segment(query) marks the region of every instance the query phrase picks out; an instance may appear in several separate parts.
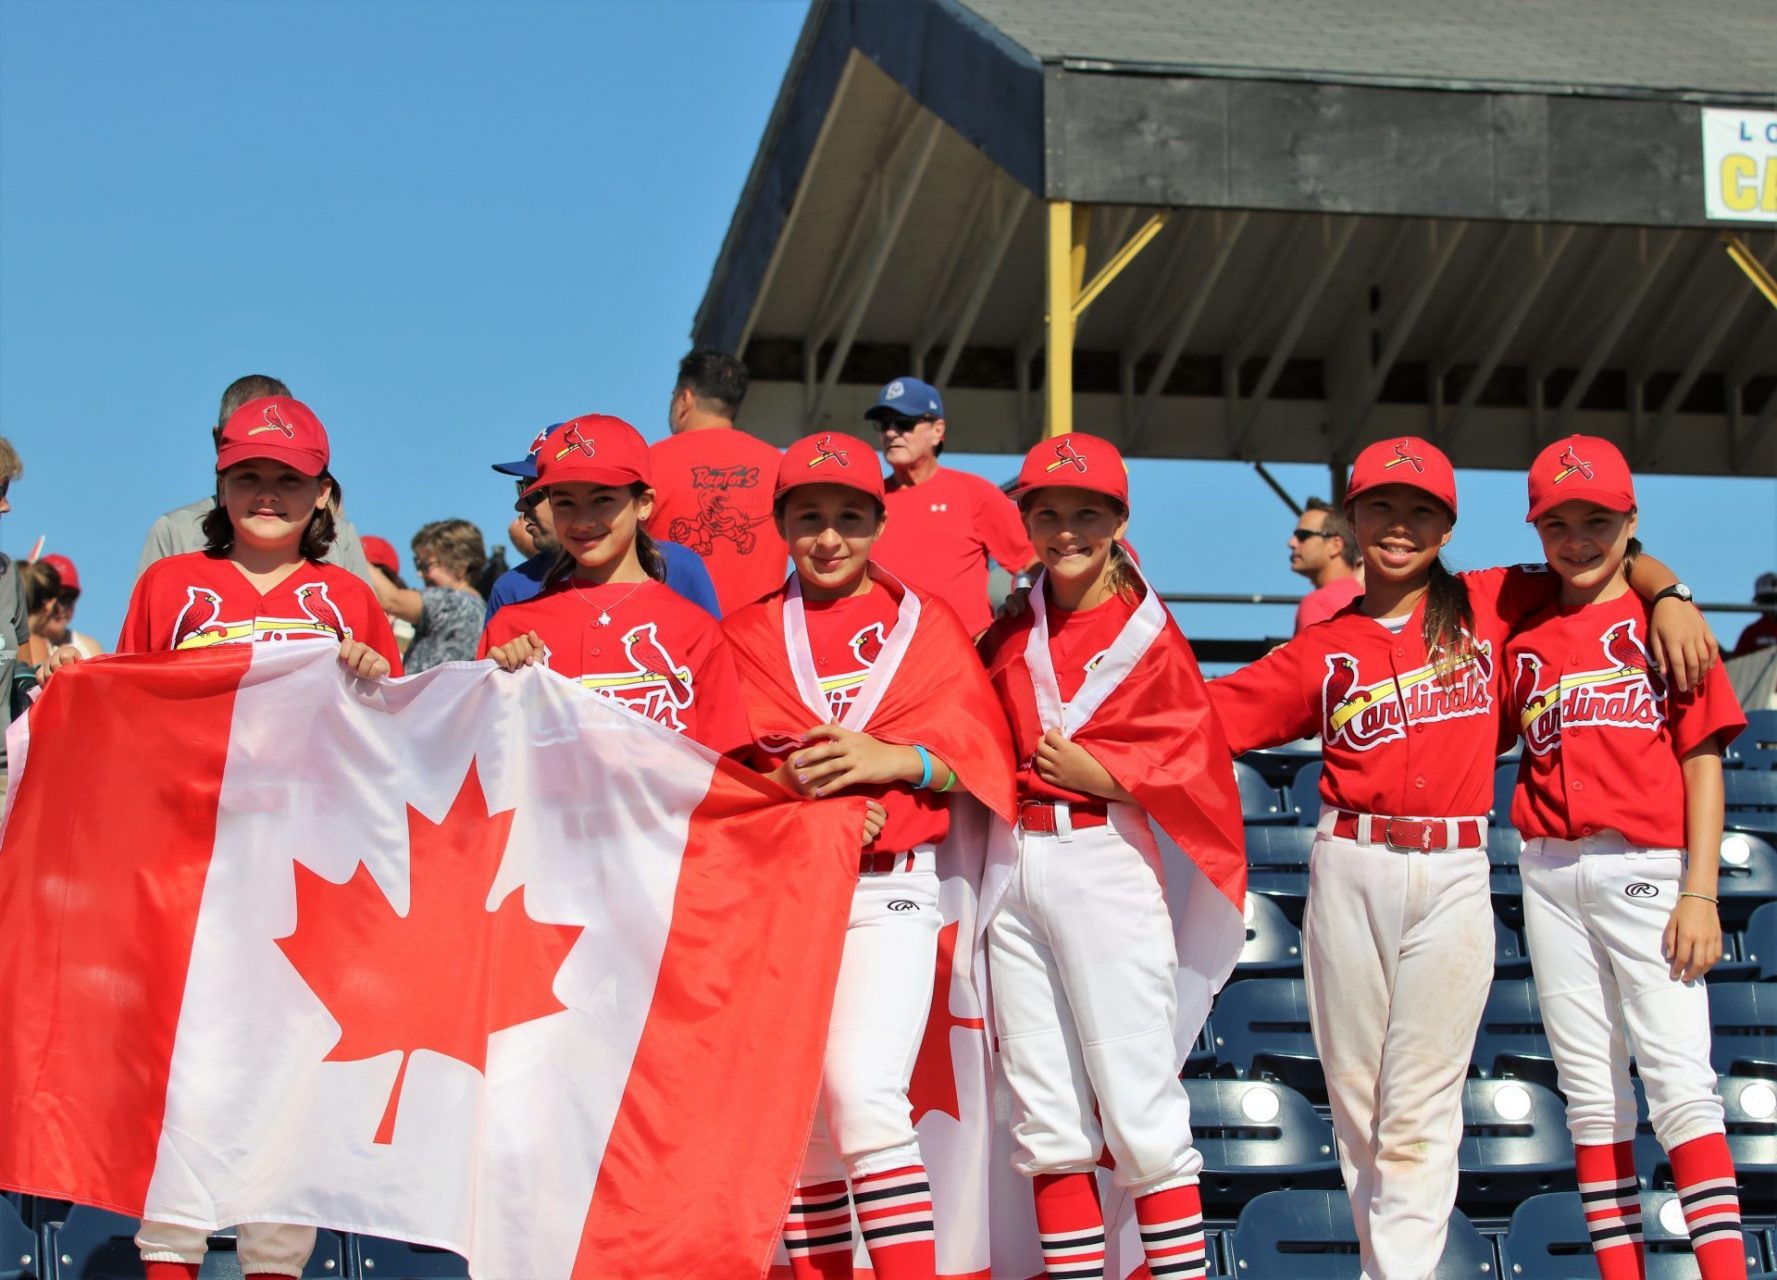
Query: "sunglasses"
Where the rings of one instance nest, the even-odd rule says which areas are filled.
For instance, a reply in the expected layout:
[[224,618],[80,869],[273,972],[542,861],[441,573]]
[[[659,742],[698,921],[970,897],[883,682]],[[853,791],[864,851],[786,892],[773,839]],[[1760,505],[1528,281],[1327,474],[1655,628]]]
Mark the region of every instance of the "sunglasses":
[[1296,528],[1292,535],[1295,541],[1306,541],[1311,538],[1325,538],[1338,535],[1333,534],[1323,530],[1313,530],[1302,528]]
[[891,432],[905,433],[914,430],[919,425],[936,421],[931,416],[910,417],[903,415],[890,415],[874,419],[878,431],[886,435]]
[[423,575],[436,563],[435,559],[416,556],[413,562],[417,572]]

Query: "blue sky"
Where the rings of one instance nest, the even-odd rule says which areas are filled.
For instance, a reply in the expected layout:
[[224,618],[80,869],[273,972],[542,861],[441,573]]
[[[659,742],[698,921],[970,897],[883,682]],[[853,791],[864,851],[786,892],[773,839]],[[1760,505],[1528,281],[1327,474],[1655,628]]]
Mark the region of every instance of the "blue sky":
[[[77,624],[109,644],[117,634],[143,535],[156,514],[206,493],[213,459],[208,434],[221,388],[242,372],[266,372],[285,379],[327,422],[353,521],[401,546],[423,521],[463,515],[497,540],[509,516],[509,487],[485,465],[520,452],[538,426],[593,409],[620,414],[657,438],[675,366],[803,20],[803,0],[664,0],[658,3],[277,3],[0,0],[0,425],[27,463],[0,545],[22,555],[39,535],[80,565],[85,587]],[[1297,593],[1283,548],[1290,516],[1247,467],[1157,461],[1135,466],[1133,534],[1162,590]],[[1777,481],[1652,479],[1642,482],[1643,537],[1708,599],[1743,601],[1757,572],[1777,566]],[[1465,472],[1453,560],[1460,568],[1532,556],[1519,475]],[[1274,634],[1288,628],[1287,610],[1186,610],[1186,630],[1206,635]],[[1326,490],[1321,468],[1282,466],[1277,473],[1297,494]],[[1010,459],[946,458],[1002,480]],[[1745,618],[1714,619],[1729,644]]]

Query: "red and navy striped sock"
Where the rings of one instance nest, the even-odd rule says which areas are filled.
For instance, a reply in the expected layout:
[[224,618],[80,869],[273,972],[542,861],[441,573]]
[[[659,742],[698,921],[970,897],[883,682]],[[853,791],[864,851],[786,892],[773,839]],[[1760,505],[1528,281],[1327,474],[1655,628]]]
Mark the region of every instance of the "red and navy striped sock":
[[1152,1280],[1202,1280],[1207,1274],[1206,1242],[1203,1228],[1201,1200],[1198,1185],[1191,1184],[1166,1189],[1137,1197],[1134,1204],[1144,1254]]
[[934,1280],[936,1264],[933,1207],[929,1178],[923,1165],[916,1164],[853,1178],[850,1191],[877,1280]]
[[1634,1165],[1632,1144],[1627,1142],[1575,1145],[1577,1186],[1601,1280],[1645,1280],[1645,1260],[1639,1186]]
[[1746,1280],[1747,1266],[1736,1177],[1725,1134],[1715,1132],[1679,1145],[1668,1151],[1678,1196],[1702,1280]]
[[784,1244],[795,1280],[850,1280],[853,1274],[853,1239],[850,1203],[846,1183],[842,1181],[800,1184],[795,1190],[783,1231]]
[[1038,1175],[1033,1179],[1037,1222],[1047,1280],[1103,1280],[1105,1273],[1105,1231],[1095,1175],[1088,1173]]

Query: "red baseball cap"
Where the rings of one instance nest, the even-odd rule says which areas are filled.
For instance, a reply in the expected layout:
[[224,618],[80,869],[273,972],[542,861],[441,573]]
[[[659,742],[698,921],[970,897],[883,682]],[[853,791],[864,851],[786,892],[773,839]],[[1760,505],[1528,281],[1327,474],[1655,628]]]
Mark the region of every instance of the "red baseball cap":
[[1540,452],[1528,472],[1529,523],[1564,502],[1577,500],[1592,503],[1612,511],[1627,512],[1636,508],[1632,475],[1625,458],[1614,445],[1600,437],[1575,435],[1549,445]]
[[330,454],[328,439],[324,427],[307,406],[291,397],[275,396],[249,400],[233,413],[223,428],[216,463],[218,473],[248,459],[263,458],[283,463],[307,476],[319,476],[327,470]]
[[773,498],[780,497],[792,489],[803,485],[827,483],[850,487],[872,496],[880,504],[885,500],[885,487],[876,449],[858,438],[838,432],[823,432],[794,441],[785,449],[776,481]]
[[1364,448],[1354,461],[1346,493],[1347,504],[1367,490],[1393,484],[1407,485],[1430,495],[1445,505],[1454,517],[1457,512],[1456,483],[1452,464],[1442,451],[1421,437],[1388,437]]
[[41,561],[55,570],[64,590],[80,591],[80,580],[75,566],[71,560],[61,554],[49,554],[41,556]]
[[1046,439],[1027,451],[1012,494],[1015,499],[1033,490],[1045,487],[1079,488],[1113,497],[1128,509],[1128,469],[1123,457],[1114,445],[1099,437],[1077,432]]
[[634,426],[612,415],[590,414],[571,419],[551,431],[536,455],[537,481],[526,490],[526,495],[542,491],[553,484],[580,483],[617,488],[635,483],[651,485],[650,449]]
[[382,568],[391,575],[398,575],[400,570],[400,557],[395,547],[388,541],[378,536],[366,535],[361,538],[361,544],[368,564]]

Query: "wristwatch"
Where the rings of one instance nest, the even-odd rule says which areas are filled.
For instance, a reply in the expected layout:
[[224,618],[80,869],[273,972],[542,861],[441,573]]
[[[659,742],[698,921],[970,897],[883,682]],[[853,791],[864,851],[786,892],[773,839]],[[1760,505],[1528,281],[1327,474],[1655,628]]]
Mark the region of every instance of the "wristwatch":
[[1690,588],[1682,582],[1678,582],[1667,587],[1656,594],[1652,602],[1656,604],[1660,601],[1669,597],[1676,598],[1687,603],[1694,603],[1694,597]]

